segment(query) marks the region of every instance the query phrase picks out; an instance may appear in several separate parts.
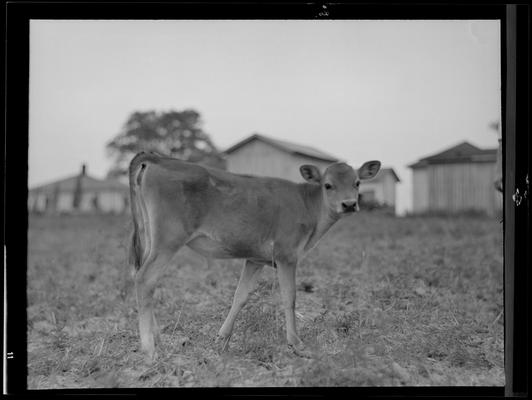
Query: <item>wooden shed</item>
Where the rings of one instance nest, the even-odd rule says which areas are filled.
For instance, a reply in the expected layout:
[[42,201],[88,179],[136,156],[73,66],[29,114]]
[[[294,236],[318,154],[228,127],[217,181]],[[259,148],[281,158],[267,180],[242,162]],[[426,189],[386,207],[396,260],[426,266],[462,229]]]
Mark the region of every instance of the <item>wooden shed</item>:
[[314,164],[322,171],[330,164],[338,161],[338,158],[312,147],[272,138],[258,134],[253,134],[225,150],[226,162],[228,172],[283,178],[296,182],[304,182],[300,174],[299,167],[304,164]]
[[86,165],[82,165],[81,173],[43,185],[37,186],[29,189],[28,198],[28,208],[30,212],[55,213],[88,213],[92,212],[105,213],[121,213],[129,211],[129,190],[128,186],[116,180],[108,179],[98,179],[87,175]]
[[382,167],[373,179],[361,181],[360,190],[360,196],[361,204],[366,203],[377,203],[382,206],[389,206],[396,214],[396,184],[400,182],[400,180],[393,168]]
[[489,215],[494,215],[502,209],[502,199],[493,186],[497,176],[497,148],[489,149],[481,149],[467,142],[463,142],[457,145],[436,154],[421,159],[417,162],[409,165],[413,172],[413,212],[418,213],[438,211],[450,212],[477,211],[485,212]]
[[[338,158],[322,151],[306,145],[298,144],[257,134],[253,134],[232,146],[225,151],[227,170],[231,172],[283,178],[296,182],[304,182],[299,171],[299,167],[304,164],[315,164],[322,172],[330,164],[339,161]],[[390,206],[395,209],[396,199],[395,184],[400,181],[395,172],[392,168],[382,168],[376,177],[361,184],[361,198],[367,201]]]

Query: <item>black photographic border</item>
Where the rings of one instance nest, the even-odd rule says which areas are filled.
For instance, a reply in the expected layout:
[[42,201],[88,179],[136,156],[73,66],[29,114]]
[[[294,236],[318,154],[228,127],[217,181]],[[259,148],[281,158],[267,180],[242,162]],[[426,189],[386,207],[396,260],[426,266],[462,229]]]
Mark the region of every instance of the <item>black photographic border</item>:
[[[497,19],[501,21],[501,65],[504,198],[503,202],[504,256],[505,365],[506,387],[411,387],[317,388],[205,388],[189,389],[193,394],[230,395],[294,395],[315,396],[337,395],[345,392],[365,396],[479,396],[484,397],[527,396],[530,352],[528,341],[529,310],[528,301],[530,254],[530,190],[526,187],[525,179],[530,168],[529,81],[530,8],[528,4],[437,4],[419,3],[411,4],[383,3],[369,4],[309,2],[271,3],[257,2],[235,3],[115,2],[6,2],[6,45],[4,161],[4,251],[5,256],[4,281],[5,298],[4,352],[14,357],[4,359],[7,393],[31,395],[100,394],[132,395],[137,394],[169,394],[182,389],[93,389],[27,390],[27,347],[26,288],[27,232],[28,224],[27,205],[29,57],[29,19],[315,19]],[[517,188],[521,195],[528,189],[528,195],[518,207],[512,198]]]

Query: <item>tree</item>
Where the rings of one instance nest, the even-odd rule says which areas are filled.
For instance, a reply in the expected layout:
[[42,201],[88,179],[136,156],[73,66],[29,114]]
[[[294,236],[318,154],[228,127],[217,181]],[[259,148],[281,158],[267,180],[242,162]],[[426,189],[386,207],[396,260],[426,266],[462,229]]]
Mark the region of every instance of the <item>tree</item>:
[[107,176],[116,178],[127,175],[128,163],[134,155],[141,151],[152,151],[187,161],[200,163],[219,168],[225,168],[224,159],[209,137],[201,128],[202,122],[199,113],[191,109],[180,111],[159,112],[155,111],[134,112],[129,116],[120,133],[107,143],[106,148],[109,156],[114,158],[114,163]]

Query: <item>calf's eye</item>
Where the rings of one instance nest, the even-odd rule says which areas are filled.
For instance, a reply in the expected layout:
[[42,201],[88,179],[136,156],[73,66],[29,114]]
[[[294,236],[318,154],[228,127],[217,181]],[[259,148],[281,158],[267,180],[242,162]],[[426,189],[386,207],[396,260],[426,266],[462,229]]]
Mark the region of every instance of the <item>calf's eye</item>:
[[328,183],[325,183],[324,185],[325,189],[329,190],[330,189],[332,188],[332,185]]

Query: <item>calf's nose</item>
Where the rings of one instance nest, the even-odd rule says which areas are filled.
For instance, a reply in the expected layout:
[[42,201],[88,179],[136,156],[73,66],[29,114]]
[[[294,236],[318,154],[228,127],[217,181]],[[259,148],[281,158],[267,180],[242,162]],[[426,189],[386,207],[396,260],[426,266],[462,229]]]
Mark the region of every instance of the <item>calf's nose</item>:
[[348,201],[344,201],[341,203],[342,207],[342,210],[345,212],[351,212],[358,211],[358,204],[356,200],[352,200]]

